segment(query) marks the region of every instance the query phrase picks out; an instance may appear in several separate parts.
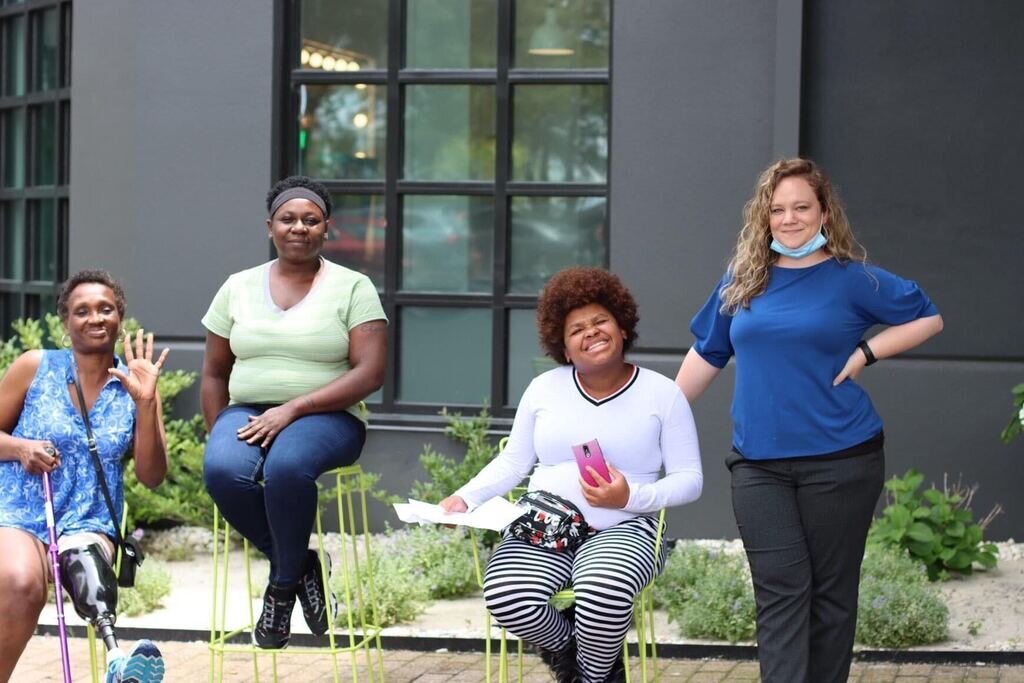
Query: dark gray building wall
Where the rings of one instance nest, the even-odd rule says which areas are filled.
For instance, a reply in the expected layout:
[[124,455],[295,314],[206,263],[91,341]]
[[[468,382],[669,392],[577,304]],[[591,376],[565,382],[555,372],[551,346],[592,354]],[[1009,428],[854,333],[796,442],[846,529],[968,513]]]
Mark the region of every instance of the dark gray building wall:
[[[800,152],[819,159],[839,184],[856,230],[876,263],[920,282],[944,312],[947,331],[905,358],[886,361],[867,370],[862,378],[886,424],[888,475],[915,467],[941,486],[944,475],[980,486],[974,508],[981,515],[999,501],[1007,511],[989,530],[990,538],[1020,537],[1024,519],[1015,484],[1024,478],[1024,443],[1001,445],[997,435],[1010,416],[1009,388],[1024,378],[1020,343],[1023,240],[1019,236],[1021,174],[1014,153],[1024,144],[1024,97],[1015,83],[1024,63],[1020,40],[1024,8],[1013,2],[972,5],[963,3],[681,2],[616,3],[612,77],[611,266],[632,289],[642,307],[638,362],[673,377],[692,338],[687,325],[721,274],[758,172],[774,159]],[[732,372],[729,366],[694,407],[704,457],[705,483],[703,499],[670,514],[673,535],[735,536],[727,472],[722,463],[730,445]]]
[[[199,321],[217,288],[229,273],[265,261],[268,254],[263,198],[271,180],[271,131],[273,94],[273,0],[175,0],[90,0],[74,4],[69,271],[104,266],[123,280],[129,297],[129,312],[165,339],[200,340],[203,332]],[[196,367],[199,362],[195,344],[176,344],[169,367]]]
[[[899,80],[862,38],[880,30],[897,45],[902,29],[885,29],[884,3],[873,3],[858,20],[856,5],[805,3],[794,0],[754,3],[743,0],[615,2],[613,35],[610,197],[611,264],[638,296],[642,317],[638,361],[671,377],[690,342],[688,322],[722,272],[756,175],[772,158],[799,150],[819,157],[839,182],[858,231],[878,264],[920,280],[947,315],[947,332],[909,359],[886,361],[866,371],[863,379],[886,423],[889,474],[916,467],[940,483],[944,472],[982,485],[975,508],[982,513],[998,500],[1008,511],[991,529],[992,538],[1020,535],[1024,517],[1014,486],[1024,476],[1024,440],[1006,448],[996,437],[1009,415],[1009,387],[1024,377],[1019,344],[1020,308],[1012,296],[1022,290],[1014,217],[1021,214],[1011,151],[1021,147],[1018,90],[999,80],[1019,73],[1019,48],[1004,40],[1016,25],[1010,2],[989,4],[1005,14],[995,24],[971,18],[944,68],[958,84],[951,92]],[[146,2],[90,0],[75,3],[70,269],[104,265],[126,280],[132,313],[175,344],[170,367],[199,368],[202,314],[225,275],[267,258],[262,199],[271,178],[273,1],[265,0]],[[671,513],[672,536],[736,536],[723,460],[729,446],[732,372],[729,367],[694,407],[704,453],[705,493],[701,500]],[[426,441],[445,453],[458,450],[435,428],[372,428],[362,461],[390,492],[405,494],[413,481],[424,476],[417,457]],[[941,161],[949,150],[976,151],[969,179]],[[958,23],[938,13],[935,26],[915,29],[918,43],[893,58],[911,59],[930,33]],[[837,47],[826,32],[850,20],[859,32]],[[890,193],[924,169],[926,180],[904,193]],[[826,61],[821,72],[806,63],[820,42]],[[970,54],[969,44],[994,42],[992,55]],[[822,15],[819,8],[842,5],[852,18]],[[897,102],[900,125],[883,125]],[[381,505],[372,514],[381,522],[395,518]],[[918,135],[912,123],[919,119],[933,126]],[[988,186],[989,209],[976,196]],[[935,66],[929,77],[949,87]],[[183,408],[195,411],[194,393]],[[898,135],[917,135],[905,144]]]

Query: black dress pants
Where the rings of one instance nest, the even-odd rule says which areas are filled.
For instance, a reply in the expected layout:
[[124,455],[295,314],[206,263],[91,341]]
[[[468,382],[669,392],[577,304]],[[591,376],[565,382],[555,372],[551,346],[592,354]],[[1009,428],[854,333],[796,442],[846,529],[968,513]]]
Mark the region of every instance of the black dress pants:
[[757,610],[756,634],[762,683],[843,683],[847,682],[856,625],[859,575],[867,533],[884,480],[884,449],[842,458],[791,458],[776,460],[749,460],[733,454],[725,461],[732,474],[732,499],[734,511],[751,570]]

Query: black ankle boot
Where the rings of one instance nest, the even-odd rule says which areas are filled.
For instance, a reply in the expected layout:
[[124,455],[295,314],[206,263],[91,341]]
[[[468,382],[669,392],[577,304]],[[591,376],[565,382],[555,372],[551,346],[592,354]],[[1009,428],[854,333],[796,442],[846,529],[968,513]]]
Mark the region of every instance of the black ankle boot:
[[625,674],[625,664],[624,659],[620,656],[616,661],[613,667],[606,678],[606,683],[625,683],[626,679]]
[[576,661],[577,647],[575,637],[572,637],[560,651],[553,651],[540,648],[540,657],[551,670],[555,677],[557,683],[578,683],[580,679],[576,669]]

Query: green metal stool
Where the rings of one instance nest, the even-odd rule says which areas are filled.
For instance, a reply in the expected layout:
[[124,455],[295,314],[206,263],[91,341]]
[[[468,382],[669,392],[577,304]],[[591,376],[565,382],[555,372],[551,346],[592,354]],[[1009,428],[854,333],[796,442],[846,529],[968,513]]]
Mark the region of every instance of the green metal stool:
[[[328,621],[331,625],[326,636],[329,644],[325,647],[290,646],[281,650],[264,650],[250,644],[233,642],[243,633],[247,638],[255,624],[249,544],[243,538],[243,552],[245,560],[247,622],[238,625],[239,615],[228,615],[228,562],[231,529],[214,506],[213,593],[210,638],[210,682],[223,680],[224,653],[243,653],[252,655],[254,680],[260,681],[259,657],[271,658],[272,680],[278,682],[277,659],[282,656],[330,654],[333,661],[333,680],[341,681],[338,654],[349,654],[352,681],[358,681],[360,658],[365,666],[365,673],[369,681],[384,681],[384,675],[378,610],[372,566],[366,497],[371,485],[357,464],[332,470],[323,475],[334,477],[338,525],[342,540],[342,551],[333,566],[336,583],[340,582],[339,600],[345,605],[338,615],[328,600]],[[324,558],[325,552],[319,505],[315,523],[318,553],[325,584],[325,594],[330,591]],[[233,616],[234,627],[227,625]]]
[[[634,605],[634,626],[637,636],[637,647],[640,665],[640,680],[645,683],[649,681],[660,682],[660,674],[657,668],[657,661],[652,582],[643,588],[636,598]],[[501,627],[499,646],[499,662],[498,679],[499,683],[509,683],[507,631]],[[486,623],[485,646],[485,680],[490,683],[492,679],[491,647],[491,617],[488,611]],[[551,599],[552,603],[562,609],[576,600],[573,589],[565,589],[554,594]],[[470,528],[478,583],[483,589],[483,570],[475,535]],[[623,653],[626,683],[631,683],[632,679],[628,639],[623,642]],[[665,509],[659,512],[659,525],[654,549],[655,557],[659,556],[664,528]],[[523,683],[523,642],[520,638],[517,642],[517,682]]]

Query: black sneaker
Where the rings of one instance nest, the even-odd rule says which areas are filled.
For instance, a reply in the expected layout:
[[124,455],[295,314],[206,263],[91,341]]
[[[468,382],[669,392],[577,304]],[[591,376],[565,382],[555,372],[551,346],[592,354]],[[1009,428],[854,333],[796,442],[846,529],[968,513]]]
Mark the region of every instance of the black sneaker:
[[[328,629],[328,619],[327,598],[331,601],[331,613],[337,615],[337,600],[331,590],[325,600],[324,583],[319,557],[316,551],[309,550],[307,570],[300,580],[297,589],[298,598],[300,602],[305,620],[312,633],[317,636],[324,635]],[[331,573],[331,566],[330,555],[325,552],[324,559],[327,571],[328,585]]]
[[279,587],[269,583],[265,592],[262,611],[252,635],[253,644],[264,649],[281,649],[287,646],[290,638],[290,623],[296,597],[296,587],[287,588]]

